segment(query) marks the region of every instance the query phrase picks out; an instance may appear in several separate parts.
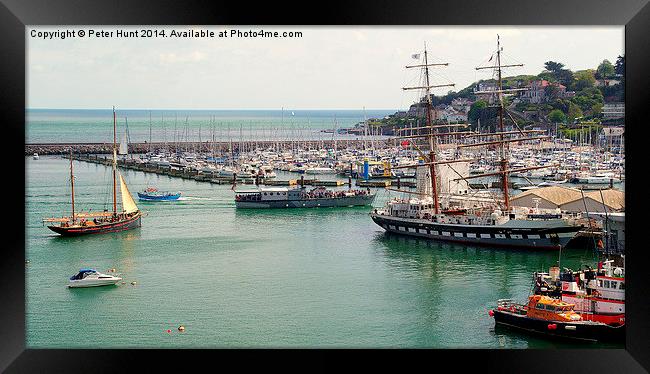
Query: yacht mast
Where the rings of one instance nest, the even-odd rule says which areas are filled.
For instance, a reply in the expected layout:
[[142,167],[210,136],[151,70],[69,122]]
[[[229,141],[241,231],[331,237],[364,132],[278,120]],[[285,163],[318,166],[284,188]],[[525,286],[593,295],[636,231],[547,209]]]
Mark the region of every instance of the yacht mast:
[[114,107],[113,108],[114,126],[114,130],[113,153],[113,216],[115,217],[117,216],[116,197],[116,177],[117,161],[116,152],[117,154],[116,141],[116,115]]
[[75,220],[75,216],[74,195],[74,185],[73,164],[73,153],[71,148],[70,153],[70,168],[71,188],[71,193],[72,213],[72,222],[73,224]]

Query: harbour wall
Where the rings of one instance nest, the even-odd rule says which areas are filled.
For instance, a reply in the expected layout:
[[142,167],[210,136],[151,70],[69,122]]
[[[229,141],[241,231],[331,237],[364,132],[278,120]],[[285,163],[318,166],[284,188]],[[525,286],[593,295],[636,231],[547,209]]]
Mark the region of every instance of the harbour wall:
[[[343,149],[347,148],[360,149],[370,146],[371,140],[326,140],[320,141],[316,140],[310,141],[297,140],[281,141],[262,140],[258,141],[208,142],[186,142],[170,143],[158,142],[128,143],[128,153],[140,154],[158,150],[181,151],[190,151],[206,153],[214,152],[219,153],[230,152],[231,146],[233,152],[238,153],[240,149],[244,151],[273,149],[286,150],[299,149],[327,149],[334,148]],[[25,155],[31,155],[35,153],[42,155],[54,155],[70,153],[85,154],[112,154],[113,143],[32,143],[25,145]],[[379,148],[395,146],[395,140],[376,140],[372,142]]]

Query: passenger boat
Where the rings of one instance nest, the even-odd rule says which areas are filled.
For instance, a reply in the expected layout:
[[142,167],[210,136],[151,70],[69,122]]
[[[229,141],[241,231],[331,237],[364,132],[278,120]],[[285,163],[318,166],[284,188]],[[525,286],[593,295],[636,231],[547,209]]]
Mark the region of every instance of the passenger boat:
[[624,326],[611,326],[604,323],[582,319],[581,315],[574,311],[575,305],[544,295],[530,295],[526,305],[517,304],[508,299],[499,300],[496,308],[488,312],[490,316],[494,317],[495,323],[530,332],[541,334],[551,337],[557,337],[589,341],[600,341],[623,342],[625,335]]
[[[43,219],[43,223],[51,223],[47,227],[51,230],[63,236],[73,236],[102,233],[118,232],[136,228],[141,226],[141,219],[143,215],[135,203],[130,193],[122,175],[117,171],[116,126],[115,111],[113,108],[114,130],[113,155],[113,208],[112,212],[105,210],[101,212],[75,212],[73,160],[72,151],[70,155],[71,206],[72,213],[71,216],[58,218],[47,218]],[[117,176],[119,173],[119,178],[122,206],[119,212],[117,208]]]
[[567,269],[556,277],[546,273],[535,273],[535,282],[534,293],[554,296],[565,302],[573,304],[576,312],[580,314],[584,320],[590,320],[604,323],[614,326],[625,325],[625,285],[624,268],[613,266],[613,260],[607,260],[599,263],[597,269],[588,268],[583,270],[575,271]]
[[123,279],[120,277],[105,274],[98,272],[94,269],[80,269],[77,274],[69,278],[69,282],[68,287],[73,288],[90,287],[105,286],[114,285]]
[[[386,188],[416,197],[389,200],[383,208],[375,209],[370,215],[374,222],[389,232],[438,240],[488,246],[556,250],[566,245],[582,227],[574,217],[561,214],[532,214],[527,210],[510,206],[508,174],[552,166],[510,168],[506,143],[547,139],[547,137],[509,137],[523,133],[538,133],[538,130],[504,131],[504,112],[503,93],[511,92],[502,88],[500,59],[501,47],[497,41],[496,67],[485,67],[496,69],[498,74],[498,90],[487,92],[498,96],[498,124],[499,132],[478,134],[452,130],[457,127],[467,127],[467,124],[432,124],[432,102],[430,88],[447,86],[430,84],[429,79],[427,53],[425,47],[423,63],[407,67],[423,67],[425,83],[421,86],[404,89],[425,89],[426,119],[427,126],[398,129],[417,134],[398,137],[411,140],[425,138],[429,144],[408,143],[414,145],[425,162],[414,165],[399,166],[394,168],[416,168],[417,179],[424,182],[418,184],[418,192]],[[438,160],[438,139],[446,136],[461,137],[498,137],[494,140],[474,142],[457,146],[457,151],[469,147],[498,145],[499,149],[498,171],[469,176],[469,165],[466,177],[455,171],[460,177],[448,181],[455,183],[477,177],[500,176],[503,199],[488,206],[473,205],[469,199],[463,201],[464,206],[452,206],[450,200],[445,207],[440,201],[441,167],[450,168],[451,164],[468,165],[472,159],[457,158],[448,160]],[[428,154],[420,150],[419,146],[428,147]],[[449,128],[448,132],[437,132],[442,128]],[[467,208],[459,213],[458,208]]]
[[147,187],[143,192],[138,192],[138,196],[140,200],[147,201],[172,201],[180,199],[181,193],[179,192],[174,193],[166,191],[160,191],[154,187]]
[[250,191],[236,191],[235,202],[237,208],[300,208],[333,207],[362,206],[371,205],[376,195],[368,190],[347,190],[335,191],[329,190],[323,187],[318,187],[309,191],[303,187],[292,188],[282,187],[261,187]]

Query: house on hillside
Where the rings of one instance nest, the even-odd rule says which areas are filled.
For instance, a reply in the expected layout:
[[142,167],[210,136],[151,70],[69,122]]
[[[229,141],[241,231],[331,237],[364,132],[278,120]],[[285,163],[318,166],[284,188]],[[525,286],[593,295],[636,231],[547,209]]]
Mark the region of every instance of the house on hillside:
[[597,79],[595,85],[598,87],[604,87],[613,86],[621,83],[621,81],[617,79]]
[[482,100],[487,102],[490,104],[494,104],[497,100],[497,93],[496,95],[497,88],[497,84],[494,82],[480,82],[475,88],[474,92],[478,100]]
[[[567,92],[565,86],[559,83],[554,82],[550,82],[546,80],[537,80],[531,82],[526,86],[527,90],[522,92],[522,93],[519,97],[521,101],[536,104],[542,103],[554,98],[563,98],[571,96],[571,92]],[[553,91],[553,95],[549,95],[549,91]]]

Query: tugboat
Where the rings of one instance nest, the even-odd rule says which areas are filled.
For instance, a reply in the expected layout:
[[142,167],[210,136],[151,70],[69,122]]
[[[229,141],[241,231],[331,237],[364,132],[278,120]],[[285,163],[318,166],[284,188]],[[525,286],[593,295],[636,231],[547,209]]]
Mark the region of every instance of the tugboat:
[[117,210],[117,172],[116,123],[115,111],[113,107],[114,131],[113,154],[113,211],[109,213],[106,209],[102,212],[75,212],[74,189],[73,159],[72,152],[70,154],[70,165],[71,199],[72,213],[70,217],[54,218],[47,218],[43,219],[43,223],[58,223],[58,225],[53,224],[46,226],[51,230],[63,236],[75,236],[89,234],[116,232],[123,231],[140,227],[143,214],[136,205],[121,174],[119,175],[122,206],[122,211]]
[[[544,273],[535,273],[535,282],[534,293],[556,297],[565,302],[576,305],[574,310],[581,315],[583,319],[605,323],[612,326],[620,326],[625,324],[625,286],[624,267],[613,267],[613,260],[608,260],[598,263],[598,269],[589,268],[577,271],[567,269],[557,276]],[[555,274],[559,273],[559,268],[555,267]]]
[[[418,180],[426,181],[417,192],[387,188],[388,190],[417,195],[411,198],[390,200],[382,209],[375,209],[370,215],[374,222],[389,232],[438,240],[488,246],[556,250],[565,246],[582,228],[575,219],[558,212],[551,214],[534,214],[526,209],[517,209],[510,206],[508,174],[512,173],[548,167],[542,166],[510,169],[507,143],[546,139],[548,136],[530,137],[510,137],[519,134],[539,133],[537,130],[504,131],[504,111],[503,94],[521,89],[508,90],[502,88],[501,68],[514,65],[501,65],[501,48],[497,38],[496,66],[479,67],[476,69],[493,68],[498,72],[497,90],[480,92],[497,95],[498,123],[499,132],[478,134],[451,130],[455,127],[467,127],[467,124],[433,124],[432,119],[434,115],[430,88],[451,85],[430,85],[428,66],[445,65],[449,64],[430,64],[427,59],[427,52],[425,46],[423,63],[407,67],[423,67],[425,81],[423,86],[403,88],[406,89],[425,89],[426,126],[399,129],[399,131],[410,131],[417,135],[399,136],[416,148],[424,162],[416,165],[398,166],[392,169],[407,168],[417,168]],[[439,202],[441,179],[439,168],[455,163],[469,164],[473,159],[437,160],[438,138],[447,136],[459,138],[480,137],[496,137],[496,140],[458,145],[457,156],[462,148],[497,145],[500,150],[497,171],[478,175],[462,176],[454,181],[491,176],[500,176],[503,200],[494,202],[493,206],[478,207],[469,205],[465,207],[454,207],[449,201],[445,207]],[[418,138],[426,138],[429,144],[423,145],[409,142]],[[420,149],[419,145],[428,146],[428,155]],[[442,128],[449,128],[448,132],[437,132]]]
[[138,192],[138,196],[140,200],[147,201],[172,201],[180,199],[181,193],[179,192],[174,193],[165,191],[160,191],[154,187],[147,187],[143,192]]
[[495,318],[495,323],[527,331],[546,335],[552,337],[557,337],[587,341],[601,341],[620,342],[624,340],[624,326],[611,326],[601,322],[585,320],[574,309],[575,305],[543,295],[530,295],[526,305],[517,304],[508,299],[498,300],[497,308],[489,311],[489,315]]

